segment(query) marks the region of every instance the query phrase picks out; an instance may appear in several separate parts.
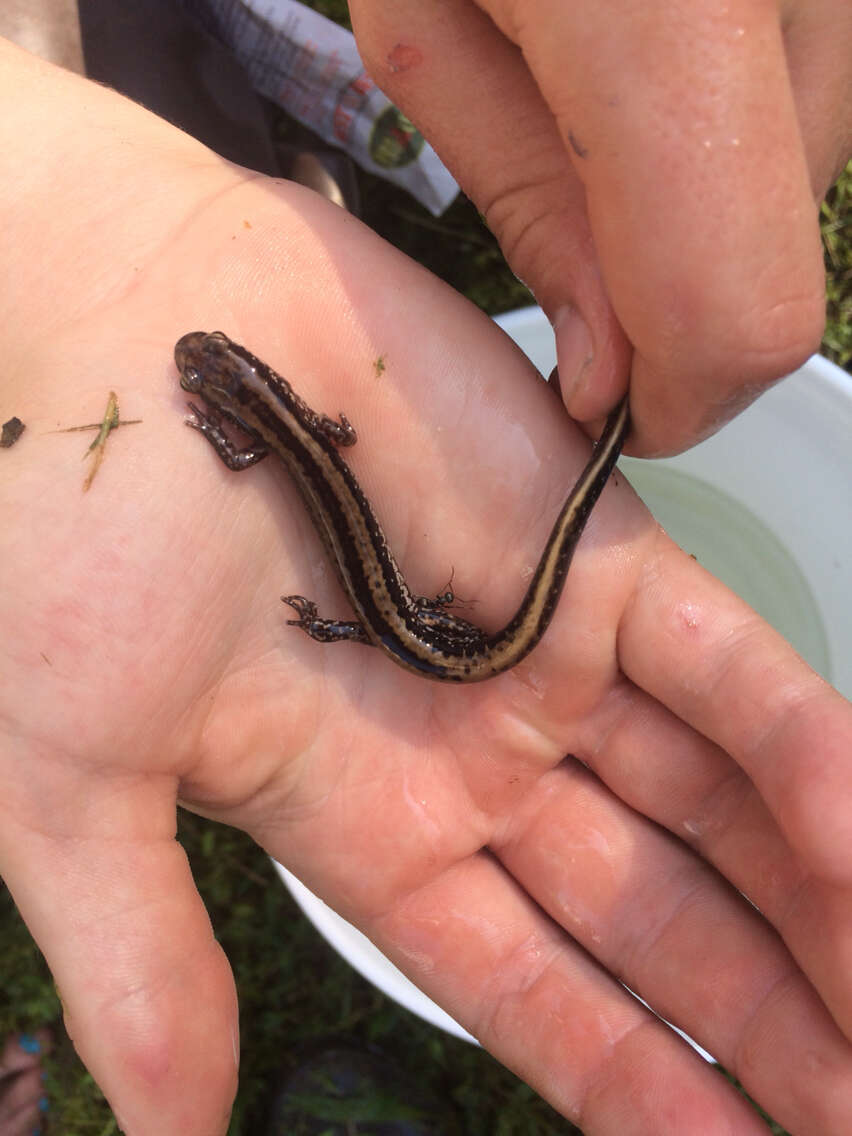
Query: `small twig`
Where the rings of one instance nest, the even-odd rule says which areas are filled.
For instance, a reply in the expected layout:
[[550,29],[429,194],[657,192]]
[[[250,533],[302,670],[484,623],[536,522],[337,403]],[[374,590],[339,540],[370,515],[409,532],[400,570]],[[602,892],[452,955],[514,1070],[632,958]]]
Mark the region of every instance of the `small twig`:
[[110,390],[104,417],[100,422],[55,429],[45,432],[51,434],[92,431],[98,430],[97,436],[83,455],[83,460],[94,452],[92,466],[83,484],[83,492],[88,491],[104,458],[106,441],[110,432],[122,426],[142,423],[142,419],[120,419],[117,395]]
[[94,452],[91,468],[83,484],[83,491],[87,492],[91,486],[105,455],[105,444],[110,431],[117,426],[119,419],[118,403],[115,392],[110,391],[104,418],[97,436],[88,448],[84,458]]
[[[90,424],[75,426],[47,431],[45,432],[52,434],[60,433],[79,432],[91,430],[96,430],[100,431],[103,427],[103,422],[99,422]],[[111,428],[116,429],[121,426],[141,423],[144,420],[138,419],[129,420],[125,419],[120,420],[114,420]]]
[[[131,424],[126,421],[122,423],[120,417],[116,392],[110,391],[104,416],[100,423],[82,426],[71,427],[51,432],[55,433],[94,429],[98,430],[97,436],[88,448],[83,458],[93,455],[92,465],[83,485],[84,493],[89,490],[104,458],[107,439],[111,431],[123,424]],[[130,420],[136,422],[142,420]]]
[[111,430],[117,428],[120,418],[119,414],[117,396],[114,391],[110,391],[104,418],[99,427],[98,435],[88,448],[84,458],[98,448],[102,449]]

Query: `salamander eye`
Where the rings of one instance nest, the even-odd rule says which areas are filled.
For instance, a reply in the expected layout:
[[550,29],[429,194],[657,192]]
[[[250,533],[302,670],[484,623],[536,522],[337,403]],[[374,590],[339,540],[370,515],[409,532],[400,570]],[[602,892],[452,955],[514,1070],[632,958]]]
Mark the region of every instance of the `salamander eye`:
[[191,366],[185,366],[181,372],[180,377],[180,384],[182,388],[192,393],[200,393],[202,384],[201,378],[197,369]]

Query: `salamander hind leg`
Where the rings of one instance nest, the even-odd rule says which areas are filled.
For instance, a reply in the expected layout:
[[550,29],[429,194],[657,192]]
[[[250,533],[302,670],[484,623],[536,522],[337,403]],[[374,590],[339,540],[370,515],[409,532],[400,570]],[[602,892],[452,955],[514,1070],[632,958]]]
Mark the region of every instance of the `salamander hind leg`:
[[362,624],[356,621],[344,621],[318,618],[316,604],[299,595],[281,596],[283,602],[294,608],[300,618],[287,620],[287,625],[299,627],[312,638],[320,642],[352,641],[372,645]]

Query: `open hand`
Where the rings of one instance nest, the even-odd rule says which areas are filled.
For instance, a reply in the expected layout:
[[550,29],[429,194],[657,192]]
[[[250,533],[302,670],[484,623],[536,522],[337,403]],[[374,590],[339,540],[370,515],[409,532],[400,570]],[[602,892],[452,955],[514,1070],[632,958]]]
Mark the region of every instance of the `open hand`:
[[[727,1083],[624,989],[623,982],[708,1047],[787,1128],[845,1133],[852,1107],[852,997],[848,985],[852,871],[852,711],[775,633],[664,536],[619,474],[605,491],[578,549],[557,615],[541,643],[519,667],[480,686],[448,688],[407,675],[367,646],[317,644],[286,624],[280,593],[302,592],[345,619],[349,614],[299,500],[272,460],[236,477],[188,430],[171,347],[183,331],[221,327],[288,377],[313,407],[349,416],[360,437],[349,456],[414,590],[434,596],[450,577],[479,624],[496,628],[513,610],[588,444],[526,361],[489,320],[346,215],[308,192],[239,171],[114,95],[37,65],[26,105],[61,97],[64,135],[50,150],[50,183],[78,209],[72,217],[26,192],[5,215],[19,235],[0,293],[4,333],[3,399],[29,428],[0,461],[0,785],[0,867],[60,986],[69,1032],[129,1134],[203,1136],[224,1131],[236,1077],[238,1045],[234,984],[174,835],[176,803],[243,828],[373,940],[434,999],[588,1133],[763,1132],[763,1126]],[[97,417],[111,388],[125,416],[143,421],[116,433],[89,493],[81,492],[80,435],[46,432]],[[34,231],[55,252],[49,262],[26,253],[25,235]]]

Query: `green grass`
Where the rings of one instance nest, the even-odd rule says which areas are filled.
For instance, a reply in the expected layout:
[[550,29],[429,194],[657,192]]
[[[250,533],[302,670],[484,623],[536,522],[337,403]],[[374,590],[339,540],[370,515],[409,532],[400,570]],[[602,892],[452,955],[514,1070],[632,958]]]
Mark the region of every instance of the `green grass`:
[[[231,1136],[256,1136],[260,1131],[270,1092],[310,1054],[325,1046],[377,1047],[448,1105],[461,1136],[549,1136],[579,1132],[487,1054],[426,1025],[384,997],[343,962],[302,916],[262,853],[247,836],[182,813],[178,830],[215,928],[235,972],[241,1007],[242,1057],[241,1081],[230,1130]],[[365,221],[492,314],[531,302],[531,297],[506,266],[496,242],[469,202],[461,198],[439,220],[385,183],[359,174]],[[42,1131],[63,1136],[111,1136],[118,1131],[110,1111],[74,1053],[61,1025],[61,1008],[48,971],[4,888],[0,888],[0,956],[4,961],[0,1011],[0,1034],[50,1025],[57,1045],[47,1064],[51,1112]],[[852,163],[830,194],[822,212],[828,280],[828,317],[823,351],[842,366],[852,370]],[[342,0],[314,4],[333,17],[346,11]],[[285,126],[286,137],[298,137],[299,127]]]
[[852,162],[850,162],[838,182],[828,194],[821,211],[821,218],[827,278],[827,320],[822,349],[824,354],[852,373]]

